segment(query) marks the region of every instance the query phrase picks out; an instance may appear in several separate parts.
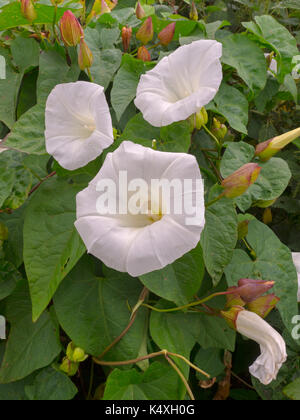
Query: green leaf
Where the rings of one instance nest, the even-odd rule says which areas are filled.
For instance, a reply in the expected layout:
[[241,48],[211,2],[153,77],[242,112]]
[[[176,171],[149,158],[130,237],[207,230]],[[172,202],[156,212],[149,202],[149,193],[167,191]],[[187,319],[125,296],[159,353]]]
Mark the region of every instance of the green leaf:
[[[12,67],[9,55],[6,49],[0,47],[0,56],[4,57],[6,61],[6,78],[2,80],[0,78],[0,121],[4,122],[7,126],[11,129],[16,120],[16,110],[18,94],[22,79],[23,75],[24,74],[15,72]],[[0,14],[0,20],[2,15]]]
[[172,367],[158,362],[153,362],[145,373],[140,373],[135,369],[130,370],[125,372],[118,369],[115,369],[108,378],[103,399],[108,400],[176,400],[180,399],[178,394],[179,382],[179,377]]
[[25,386],[25,392],[29,400],[34,401],[63,401],[72,400],[78,391],[76,387],[68,377],[63,373],[58,371],[52,367],[47,368],[42,370],[35,378],[32,384]]
[[38,104],[31,108],[24,114],[21,117],[15,124],[11,132],[6,140],[6,146],[23,152],[36,154],[41,155],[46,154],[44,133],[45,129],[45,106],[42,104]]
[[[212,378],[216,377],[223,373],[225,368],[223,360],[224,356],[224,352],[222,350],[218,349],[211,348],[207,349],[203,349],[201,348],[196,355],[194,363],[201,369],[205,372],[209,374]],[[197,371],[197,378],[200,380],[207,380],[207,377]]]
[[[97,29],[93,29],[88,27],[85,32],[85,39],[87,43],[93,54],[93,64],[90,70],[93,78],[94,82],[102,86],[106,89],[112,80],[115,74],[119,68],[121,64],[122,58],[122,54],[120,50],[113,47],[111,44],[108,49],[104,49],[100,50],[101,45],[105,44],[107,48],[107,42],[103,39],[104,33],[103,34],[104,29],[99,33]],[[116,29],[108,29],[108,35],[111,35],[111,31],[113,31]],[[117,28],[118,34],[120,33],[119,28]]]
[[297,304],[297,277],[290,250],[282,243],[268,226],[256,220],[249,222],[249,230],[247,240],[257,256],[255,261],[251,260],[249,256],[242,250],[235,250],[232,260],[225,270],[226,278],[229,286],[236,286],[240,278],[259,278],[265,280],[275,280],[274,293],[281,299],[277,307],[287,328],[291,332],[295,326],[292,322],[293,317],[298,313]]
[[224,116],[232,128],[242,133],[247,134],[248,114],[248,102],[245,96],[237,89],[225,83],[224,82],[221,86],[219,91],[213,101],[213,102],[208,105],[207,109],[220,114],[220,115]]
[[258,93],[265,87],[267,80],[267,69],[265,56],[261,48],[253,41],[246,36],[241,34],[234,34],[224,38],[222,41],[223,45],[223,55],[222,62],[235,68],[238,74],[246,83],[253,92]]
[[[131,314],[127,305],[127,300],[132,307],[137,303],[142,287],[140,283],[126,274],[122,274],[111,270],[105,270],[106,278],[96,277],[95,262],[91,257],[84,257],[63,282],[54,297],[55,310],[62,327],[67,334],[76,344],[90,354],[98,356],[119,336],[129,323]],[[119,343],[105,356],[105,360],[129,360],[137,357],[142,344],[144,326],[146,322],[146,311],[140,310],[133,326]]]
[[77,62],[77,56],[76,49],[69,49],[72,63],[71,67],[67,64],[67,60],[55,51],[47,51],[43,52],[40,56],[39,71],[39,75],[37,83],[37,98],[39,103],[45,103],[49,95],[56,85],[63,83],[76,82],[78,79],[80,72]]
[[34,324],[31,319],[31,304],[26,282],[23,281],[18,284],[16,291],[6,300],[6,311],[5,315],[11,324],[11,329],[0,371],[0,383],[8,383],[20,380],[37,370],[49,365],[60,352],[61,348],[58,338],[58,328],[52,320],[48,312],[43,313],[39,320]]
[[191,141],[189,124],[186,122],[178,122],[166,127],[156,128],[152,126],[144,120],[142,114],[140,113],[129,120],[120,138],[120,142],[127,140],[140,144],[146,147],[152,147],[153,138],[157,140],[157,149],[161,151],[187,153],[189,149]]
[[128,54],[124,54],[122,60],[122,64],[120,69],[115,77],[111,94],[111,98],[113,109],[115,110],[118,121],[125,111],[127,107],[135,97],[137,88],[141,75],[147,71],[153,68],[154,63],[150,63],[144,62],[135,58]]
[[237,216],[234,204],[231,199],[223,198],[222,199],[209,207],[206,212],[206,224],[201,236],[201,242],[206,269],[212,278],[214,285],[218,284],[221,279],[225,268],[231,261],[238,237],[237,227],[238,225]]
[[18,281],[21,279],[21,275],[15,268],[12,264],[6,261],[2,260],[0,260],[0,300],[4,299],[5,298],[11,294],[14,290]]
[[28,70],[32,67],[38,66],[39,62],[40,49],[39,45],[37,41],[31,38],[24,38],[19,36],[12,42],[11,46],[11,50],[14,62],[18,68],[20,72],[24,72]]
[[200,244],[196,248],[179,259],[172,264],[160,270],[141,276],[140,279],[147,288],[157,295],[167,300],[174,302],[179,306],[183,305],[190,302],[192,298],[198,291],[200,289],[204,274],[204,265],[202,251]]
[[292,400],[300,400],[300,378],[298,378],[283,389],[283,393],[289,398]]
[[25,267],[28,278],[33,308],[33,319],[37,320],[40,315],[47,306],[59,285],[63,279],[75,265],[84,252],[85,248],[74,226],[76,217],[75,210],[75,196],[84,187],[73,184],[69,184],[62,180],[51,179],[40,186],[40,187],[32,198],[26,209],[24,228],[24,259]]
[[[29,24],[29,21],[22,15],[20,3],[17,0],[3,7],[0,16],[0,30],[3,30],[17,27],[18,26],[24,26]],[[35,3],[35,9],[37,13],[37,19],[34,20],[34,24],[51,24],[54,19],[54,7]],[[63,14],[67,9],[65,8],[58,8],[57,17],[57,21],[61,18]]]

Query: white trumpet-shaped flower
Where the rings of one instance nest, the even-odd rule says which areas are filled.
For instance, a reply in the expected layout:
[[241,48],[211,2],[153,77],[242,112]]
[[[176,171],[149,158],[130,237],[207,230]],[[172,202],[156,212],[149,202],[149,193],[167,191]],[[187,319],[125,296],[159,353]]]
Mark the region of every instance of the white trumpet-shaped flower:
[[236,322],[237,331],[243,335],[259,343],[261,351],[261,354],[251,367],[249,369],[251,374],[258,379],[259,379],[262,384],[267,385],[277,378],[277,375],[280,369],[287,359],[286,346],[284,341],[280,334],[275,330],[265,321],[255,313],[244,310],[241,310],[238,314]]
[[222,55],[222,45],[216,41],[210,40],[200,40],[181,47],[160,61],[154,69],[141,76],[136,95],[135,104],[142,112],[145,120],[156,127],[165,126],[178,121],[184,120],[199,111],[213,99],[218,91],[223,77],[220,59]]
[[293,257],[294,264],[296,268],[298,276],[298,302],[300,302],[300,253],[292,253],[292,257]]
[[130,142],[123,142],[117,150],[108,154],[100,171],[87,188],[77,195],[77,220],[75,225],[89,252],[110,267],[122,272],[126,272],[135,277],[163,268],[197,246],[205,223],[204,189],[199,167],[194,157],[190,155],[156,151]]
[[87,82],[80,81],[75,83],[70,83],[57,85],[49,95],[46,106],[46,128],[45,135],[47,152],[52,155],[59,163],[64,168],[68,170],[74,170],[84,166],[99,156],[105,148],[109,147],[113,142],[113,131],[111,118],[103,87],[99,85]]

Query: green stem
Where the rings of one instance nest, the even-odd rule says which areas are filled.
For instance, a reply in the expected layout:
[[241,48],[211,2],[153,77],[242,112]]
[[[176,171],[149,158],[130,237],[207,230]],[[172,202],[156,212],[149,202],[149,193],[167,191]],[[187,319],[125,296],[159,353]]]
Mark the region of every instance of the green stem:
[[90,68],[87,68],[88,78],[89,76],[90,82],[94,83],[93,82],[93,78],[91,74]]
[[220,150],[222,149],[222,146],[220,142],[214,134],[208,129],[206,125],[203,126],[204,129],[211,138],[215,141],[219,151]]
[[55,40],[59,43],[58,36],[56,31],[56,27],[57,13],[58,6],[56,4],[54,11],[53,24],[52,24],[54,36]]
[[88,394],[87,399],[88,401],[91,400],[92,391],[93,387],[94,379],[94,371],[95,363],[93,359],[91,362],[91,367],[90,378]]
[[218,201],[224,196],[223,193],[221,194],[217,197],[205,205],[206,209],[207,208],[214,204]]

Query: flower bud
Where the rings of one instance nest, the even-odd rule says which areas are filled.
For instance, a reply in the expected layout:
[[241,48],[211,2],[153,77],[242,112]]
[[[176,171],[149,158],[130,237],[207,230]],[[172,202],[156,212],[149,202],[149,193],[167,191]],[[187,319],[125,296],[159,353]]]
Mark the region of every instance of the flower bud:
[[60,366],[60,370],[65,373],[69,376],[75,376],[77,372],[79,367],[79,363],[75,363],[71,361],[66,357],[63,360],[61,365]]
[[66,46],[71,47],[77,46],[80,42],[81,38],[83,38],[84,35],[83,30],[78,20],[73,13],[69,10],[64,13],[64,14],[60,22],[60,26],[61,36],[63,41]]
[[138,1],[136,9],[136,16],[138,19],[142,19],[147,16],[146,15],[146,14],[142,6],[141,5],[140,1]]
[[194,1],[192,1],[192,3],[189,17],[190,17],[191,20],[198,21],[199,18],[197,8]]
[[256,313],[258,315],[263,318],[266,318],[269,314],[276,306],[277,304],[280,300],[275,294],[268,294],[270,295],[263,296],[247,304],[247,308],[252,312]]
[[263,161],[267,161],[281,150],[290,143],[295,140],[300,136],[300,127],[296,129],[274,138],[266,141],[257,145],[255,154]]
[[93,18],[97,18],[106,13],[110,13],[112,11],[105,0],[95,0],[93,7],[88,17],[87,18],[87,23],[89,23]]
[[249,220],[242,220],[238,225],[238,239],[241,240],[247,236],[248,234]]
[[84,40],[85,39],[81,39],[80,44],[80,48],[78,58],[78,63],[81,70],[83,71],[87,68],[89,68],[92,66],[93,62],[93,55],[91,51],[88,46]]
[[138,49],[137,58],[144,61],[144,62],[151,61],[151,57],[150,53],[145,46],[143,46]]
[[230,308],[236,306],[244,307],[246,305],[246,301],[245,303],[240,296],[236,291],[239,288],[235,287],[232,287],[228,289],[229,294],[226,295],[227,302],[226,307],[226,308]]
[[266,281],[254,279],[240,279],[238,283],[238,286],[234,293],[238,293],[241,298],[242,298],[244,302],[251,302],[259,297],[268,291],[274,286],[275,282],[273,281]]
[[174,22],[167,26],[158,34],[158,38],[160,41],[161,45],[166,46],[170,45],[169,44],[173,39],[175,33],[176,23]]
[[86,355],[84,350],[78,347],[75,349],[73,353],[73,361],[79,363],[84,362],[88,357],[88,355]]
[[221,123],[218,119],[214,118],[213,121],[213,125],[211,130],[213,134],[217,137],[217,139],[221,141],[225,138],[228,131],[228,130],[225,124]]
[[8,238],[8,230],[6,226],[4,224],[0,223],[0,240],[3,241],[7,240]]
[[145,45],[153,39],[154,32],[153,28],[153,24],[152,19],[150,16],[149,18],[147,18],[141,27],[138,31],[135,37]]
[[271,208],[267,208],[264,210],[263,217],[263,223],[267,225],[271,224],[273,220],[273,217]]
[[221,315],[225,320],[230,327],[231,328],[236,330],[237,328],[237,324],[236,324],[239,313],[244,310],[242,307],[238,306],[233,306],[235,307],[231,307],[230,310],[226,311],[221,311]]
[[126,26],[122,28],[122,39],[124,51],[127,52],[129,50],[131,37],[132,37],[132,28]]
[[258,164],[254,163],[248,163],[243,166],[235,172],[223,180],[222,186],[225,190],[223,194],[226,197],[231,198],[235,198],[244,194],[247,190],[257,179],[260,173],[261,168]]
[[34,7],[32,0],[21,0],[21,11],[23,15],[27,20],[31,22],[35,20],[37,18],[37,14]]

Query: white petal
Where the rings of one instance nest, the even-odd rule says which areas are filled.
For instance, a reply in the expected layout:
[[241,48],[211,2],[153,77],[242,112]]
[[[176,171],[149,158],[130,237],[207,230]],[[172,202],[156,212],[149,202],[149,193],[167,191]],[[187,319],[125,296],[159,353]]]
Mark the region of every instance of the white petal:
[[219,89],[222,79],[222,67],[220,62],[220,58],[222,54],[222,45],[216,41],[204,40],[200,40],[179,48],[173,53],[161,60],[154,69],[142,76],[138,86],[135,104],[142,112],[145,120],[154,126],[163,126],[168,125],[174,122],[184,120],[199,110],[213,99]]
[[293,257],[294,264],[296,268],[298,276],[298,302],[300,302],[300,253],[292,253],[292,257]]
[[105,96],[103,87],[92,83],[85,82],[81,82],[62,84],[55,87],[48,97],[46,108],[46,126],[45,135],[47,152],[52,155],[65,169],[74,170],[84,166],[99,156],[105,148],[109,147],[113,142],[113,134],[111,118]]
[[280,334],[275,330],[265,321],[256,314],[245,310],[243,310],[238,315],[236,323],[238,332],[260,344],[261,354],[251,367],[249,369],[251,374],[258,379],[266,386],[274,380],[275,380],[280,369],[287,359],[286,346],[284,341]]
[[[196,247],[205,223],[204,212],[204,190],[200,172],[196,159],[192,156],[183,154],[160,152],[129,142],[124,142],[115,152],[108,154],[101,170],[88,187],[77,195],[77,220],[75,224],[89,252],[101,260],[108,266],[123,272],[127,272],[133,276],[139,276],[162,268]],[[151,179],[181,180],[192,179],[191,189],[172,196],[175,200],[182,199],[185,193],[188,197],[195,196],[196,180],[198,180],[197,187],[200,193],[199,218],[193,225],[186,225],[187,213],[186,215],[184,205],[182,214],[168,213],[154,223],[147,215],[117,214],[100,215],[97,211],[97,201],[99,197],[97,190],[98,181],[109,179],[116,183],[116,199],[120,201],[119,192],[119,171],[128,171],[128,181],[135,179],[143,179],[149,186],[151,191]]]

